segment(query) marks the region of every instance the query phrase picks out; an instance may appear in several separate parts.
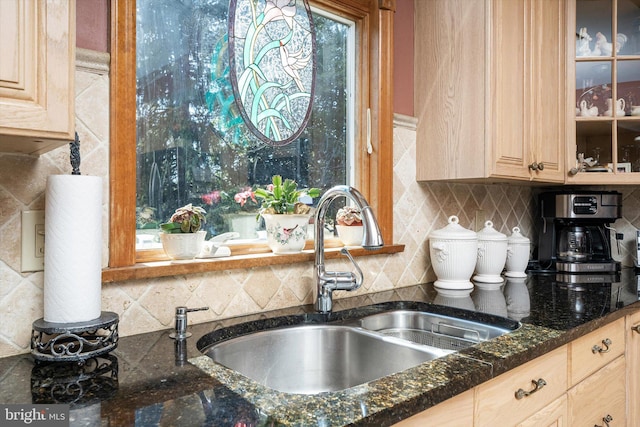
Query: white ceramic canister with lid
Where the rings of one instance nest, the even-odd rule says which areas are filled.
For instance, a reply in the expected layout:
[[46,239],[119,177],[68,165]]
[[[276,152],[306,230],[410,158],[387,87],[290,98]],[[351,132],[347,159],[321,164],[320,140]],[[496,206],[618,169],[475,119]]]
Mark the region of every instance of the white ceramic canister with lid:
[[476,261],[478,242],[476,233],[459,225],[459,218],[451,215],[448,219],[448,225],[441,229],[432,232],[429,236],[429,240],[431,263],[437,278],[434,286],[443,289],[472,289],[473,285],[470,280],[474,270]]
[[519,227],[513,227],[511,236],[508,239],[506,267],[505,275],[508,277],[526,277],[526,268],[527,268],[530,255],[530,240],[521,234]]
[[499,283],[503,281],[501,274],[506,262],[507,254],[507,236],[494,229],[492,221],[486,221],[485,226],[481,231],[477,233],[478,239],[477,261],[475,270],[477,274],[473,277],[473,281],[491,283]]

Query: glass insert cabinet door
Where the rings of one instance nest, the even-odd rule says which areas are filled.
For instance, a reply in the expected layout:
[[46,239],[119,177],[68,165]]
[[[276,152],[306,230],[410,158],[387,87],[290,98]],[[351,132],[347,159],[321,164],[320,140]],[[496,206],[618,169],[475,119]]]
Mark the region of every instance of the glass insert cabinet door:
[[[631,173],[640,172],[640,3],[636,0],[576,0],[575,29],[576,44],[575,49],[575,85],[576,167],[571,169],[570,173],[579,183],[582,178],[595,182],[624,182],[631,178]],[[591,172],[608,175],[590,175]]]

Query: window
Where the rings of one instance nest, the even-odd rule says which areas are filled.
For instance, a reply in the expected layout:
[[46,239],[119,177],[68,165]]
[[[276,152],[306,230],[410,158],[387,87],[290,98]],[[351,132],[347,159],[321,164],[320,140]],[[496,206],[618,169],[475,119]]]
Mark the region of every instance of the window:
[[339,184],[354,184],[354,166],[353,98],[355,83],[355,23],[320,10],[312,14],[317,37],[316,83],[311,117],[302,134],[287,145],[271,145],[254,136],[246,125],[236,106],[229,71],[230,44],[228,40],[226,10],[229,0],[196,0],[186,4],[172,0],[137,0],[137,137],[136,246],[138,250],[160,248],[158,223],[166,221],[177,207],[190,203],[204,206],[207,212],[204,228],[210,237],[230,231],[238,232],[240,243],[261,242],[257,239],[260,222],[255,221],[260,202],[249,196],[256,187],[269,184],[274,174],[296,180],[300,187],[317,187],[324,190]]
[[[393,1],[379,1],[353,0],[332,1],[321,0],[310,2],[318,16],[326,11],[339,18],[330,21],[345,25],[350,21],[356,24],[354,46],[358,54],[347,58],[355,61],[356,79],[353,98],[353,151],[352,155],[342,146],[341,162],[348,160],[354,165],[355,174],[344,168],[344,174],[337,181],[350,182],[363,192],[376,211],[385,239],[390,243],[392,238],[392,197],[391,193],[392,171],[392,139],[391,45]],[[141,188],[137,188],[136,129],[136,64],[136,5],[134,0],[112,2],[111,96],[111,161],[110,268],[133,266],[136,262],[135,237],[136,233],[136,194]],[[288,146],[270,153],[254,152],[245,161],[261,159],[262,178],[287,166],[287,157],[299,159],[306,142],[302,139],[299,144]],[[107,274],[106,281],[141,276],[133,273]],[[251,183],[251,175],[247,175],[247,184],[260,184],[256,168]],[[143,162],[153,163],[153,149],[143,155]],[[226,268],[218,266],[214,267],[195,267],[197,271]],[[370,114],[370,140],[367,139],[367,119]],[[171,137],[168,129],[163,138],[158,139],[164,143]],[[201,196],[206,194],[202,188],[190,196]],[[313,150],[308,150],[305,155],[312,156],[318,154]],[[205,153],[196,149],[198,155],[207,160]],[[318,186],[314,180],[301,184]],[[349,135],[348,127],[342,126],[343,133]],[[166,151],[160,154],[167,156],[176,155]],[[230,259],[228,268],[234,268],[234,263]],[[306,173],[304,167],[296,173]],[[324,14],[321,19],[330,20]],[[252,265],[245,261],[242,266]],[[315,130],[311,125],[310,134]]]

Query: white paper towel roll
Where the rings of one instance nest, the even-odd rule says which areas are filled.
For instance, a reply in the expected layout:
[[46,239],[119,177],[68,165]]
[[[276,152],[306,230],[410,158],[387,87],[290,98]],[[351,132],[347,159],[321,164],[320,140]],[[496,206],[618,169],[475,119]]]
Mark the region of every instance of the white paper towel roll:
[[93,176],[71,175],[54,175],[48,177],[46,189],[45,225],[44,302],[44,320],[48,322],[61,323],[85,322],[101,316],[102,209],[102,178]]

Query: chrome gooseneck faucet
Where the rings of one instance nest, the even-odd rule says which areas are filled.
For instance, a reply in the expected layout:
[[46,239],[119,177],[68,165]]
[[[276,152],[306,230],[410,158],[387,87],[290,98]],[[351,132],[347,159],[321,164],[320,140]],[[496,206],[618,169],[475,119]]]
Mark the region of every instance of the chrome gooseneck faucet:
[[341,252],[349,258],[356,270],[357,274],[350,272],[337,272],[325,271],[324,250],[324,229],[326,212],[332,201],[339,197],[346,197],[352,200],[361,211],[363,227],[363,237],[362,248],[370,250],[378,249],[383,246],[383,239],[376,219],[372,210],[364,196],[356,188],[342,185],[333,187],[326,191],[318,203],[315,215],[315,233],[314,237],[315,255],[316,297],[315,307],[318,312],[327,313],[332,310],[332,292],[336,290],[354,291],[361,286],[363,279],[363,273],[347,249],[343,248]]

